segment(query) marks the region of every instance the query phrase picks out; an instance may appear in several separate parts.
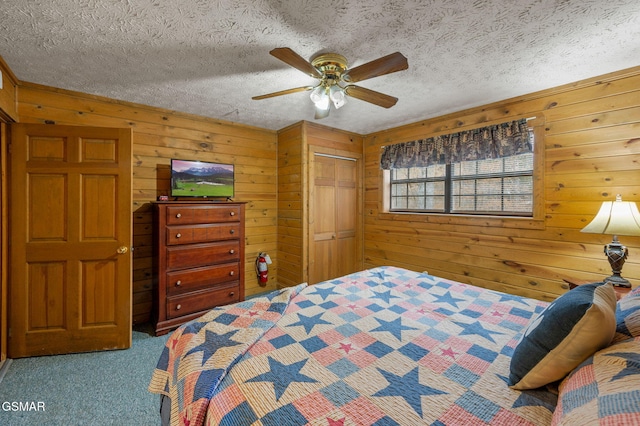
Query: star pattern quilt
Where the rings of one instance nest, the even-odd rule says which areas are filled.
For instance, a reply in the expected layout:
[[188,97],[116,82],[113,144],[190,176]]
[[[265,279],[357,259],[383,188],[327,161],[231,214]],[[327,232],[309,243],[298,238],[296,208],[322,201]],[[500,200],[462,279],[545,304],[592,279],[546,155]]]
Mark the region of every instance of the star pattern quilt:
[[511,355],[529,321],[547,306],[546,302],[501,293],[395,267],[379,267],[311,286],[303,285],[215,310],[177,330],[170,337],[156,369],[149,390],[171,397],[171,423],[181,425],[407,425],[484,424],[527,425],[550,424],[558,395],[552,388],[518,392],[506,386]]

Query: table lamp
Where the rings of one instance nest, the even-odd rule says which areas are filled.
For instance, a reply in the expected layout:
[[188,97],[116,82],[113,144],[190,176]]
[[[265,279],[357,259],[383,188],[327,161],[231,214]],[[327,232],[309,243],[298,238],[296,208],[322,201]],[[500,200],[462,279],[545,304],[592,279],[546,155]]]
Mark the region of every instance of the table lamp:
[[622,201],[621,195],[618,194],[615,201],[607,201],[603,202],[601,207],[595,218],[585,227],[580,231],[587,233],[608,234],[612,234],[613,238],[612,242],[604,246],[604,252],[608,259],[612,269],[612,275],[604,280],[604,282],[611,282],[614,286],[623,287],[631,287],[630,282],[621,276],[621,271],[624,263],[628,255],[628,249],[618,241],[618,235],[633,236],[640,236],[640,213],[635,203]]

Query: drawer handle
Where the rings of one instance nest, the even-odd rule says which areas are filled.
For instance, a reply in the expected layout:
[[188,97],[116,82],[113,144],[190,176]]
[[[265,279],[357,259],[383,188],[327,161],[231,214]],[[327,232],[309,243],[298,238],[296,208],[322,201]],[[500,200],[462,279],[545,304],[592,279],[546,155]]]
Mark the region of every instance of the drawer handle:
[[233,211],[231,211],[230,214],[230,216],[235,216],[235,212]]
[[229,275],[232,276],[234,276],[235,272],[234,271],[230,271]]
[[176,307],[176,310],[180,310],[181,309],[181,305],[179,303]]
[[174,284],[177,286],[181,286],[182,282],[181,284],[181,280],[179,280]]
[[176,236],[176,238],[181,238],[182,234],[181,236],[181,233],[177,233]]
[[232,228],[230,231],[230,234],[234,234],[235,232],[234,228],[233,230]]
[[233,291],[229,293],[229,297],[233,297],[235,295],[235,291],[234,293]]
[[182,214],[181,216],[181,213],[177,213],[176,216],[176,218],[181,218]]
[[235,254],[235,250],[234,249],[230,249],[232,250],[229,250],[230,255],[231,254]]

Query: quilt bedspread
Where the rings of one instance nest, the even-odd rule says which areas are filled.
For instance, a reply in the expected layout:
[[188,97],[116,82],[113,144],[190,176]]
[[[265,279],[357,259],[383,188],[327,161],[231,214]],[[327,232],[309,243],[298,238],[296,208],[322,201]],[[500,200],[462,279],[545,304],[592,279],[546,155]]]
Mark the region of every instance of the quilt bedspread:
[[168,396],[171,401],[171,424],[190,425],[203,424],[209,400],[228,371],[248,349],[255,342],[280,319],[290,301],[307,284],[301,284],[297,286],[272,293],[266,297],[262,297],[211,310],[206,314],[178,328],[168,339],[152,376],[148,391]]
[[[221,376],[214,391],[209,390],[203,401],[209,398],[205,422],[211,425],[407,425],[484,424],[529,425],[549,424],[558,397],[552,390],[517,391],[506,385],[511,355],[529,321],[548,304],[543,302],[488,290],[394,267],[379,267],[301,289],[291,298],[282,315],[234,359],[232,367]],[[184,350],[173,358],[174,364],[188,363],[191,356],[197,358],[196,364],[204,364],[203,355]],[[200,424],[191,417],[183,410],[176,424]],[[203,368],[197,380],[211,373]],[[186,400],[177,403],[185,407]]]

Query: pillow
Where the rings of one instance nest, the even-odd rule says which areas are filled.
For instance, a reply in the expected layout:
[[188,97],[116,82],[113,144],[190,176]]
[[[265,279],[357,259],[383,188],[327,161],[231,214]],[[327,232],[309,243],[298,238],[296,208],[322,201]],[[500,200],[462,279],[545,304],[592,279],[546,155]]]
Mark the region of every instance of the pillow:
[[616,328],[616,335],[614,336],[613,343],[640,336],[640,287],[638,287],[617,302],[616,317],[617,324]]
[[510,365],[509,386],[516,390],[534,389],[563,378],[582,362],[598,350],[608,345],[615,334],[616,322],[615,314],[616,304],[616,297],[612,284],[594,283],[579,286],[562,295],[553,302],[534,320],[528,326],[514,351]]
[[552,418],[552,425],[578,425],[597,424],[620,425],[640,425],[640,371],[638,365],[640,357],[640,337],[635,337],[612,345],[596,353],[585,361],[562,382],[559,388],[558,403]]

